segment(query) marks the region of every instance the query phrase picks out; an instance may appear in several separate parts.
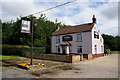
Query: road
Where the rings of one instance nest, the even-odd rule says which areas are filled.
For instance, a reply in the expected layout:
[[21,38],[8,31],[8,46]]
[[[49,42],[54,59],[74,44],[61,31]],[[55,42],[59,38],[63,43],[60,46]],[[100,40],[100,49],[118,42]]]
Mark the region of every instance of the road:
[[73,63],[72,66],[78,69],[75,70],[63,70],[57,71],[53,73],[48,74],[44,74],[44,75],[40,77],[45,78],[118,78],[118,54],[113,54],[108,56],[96,58],[90,60],[84,61],[77,63]]

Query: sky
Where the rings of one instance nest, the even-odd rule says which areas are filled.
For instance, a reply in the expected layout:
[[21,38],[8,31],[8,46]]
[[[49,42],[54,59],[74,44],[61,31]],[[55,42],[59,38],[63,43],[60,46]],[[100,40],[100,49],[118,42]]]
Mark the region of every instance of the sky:
[[[120,0],[77,0],[73,2],[48,11],[42,13],[45,14],[48,18],[48,19],[54,22],[55,22],[56,19],[63,24],[70,25],[78,25],[87,23],[91,23],[92,21],[92,17],[94,14],[97,20],[97,25],[101,33],[102,33],[115,36],[118,35],[118,10],[119,12],[118,7],[118,1]],[[21,16],[21,17],[26,16],[30,14],[36,13],[40,11],[44,10],[69,1],[74,1],[72,0],[38,0],[5,0],[1,0],[0,5],[0,20],[1,18],[2,22],[6,22],[12,20],[14,21]],[[37,14],[33,16],[39,17],[40,15],[41,14]]]

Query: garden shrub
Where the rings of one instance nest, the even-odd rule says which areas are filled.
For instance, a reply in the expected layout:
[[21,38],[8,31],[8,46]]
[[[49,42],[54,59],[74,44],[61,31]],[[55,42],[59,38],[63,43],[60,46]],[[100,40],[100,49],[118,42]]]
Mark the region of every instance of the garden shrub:
[[[25,56],[23,55],[27,52],[31,52],[31,48],[29,46],[19,45],[2,45],[2,55],[12,55]],[[47,48],[44,47],[33,47],[33,53],[37,53],[42,54],[40,53],[45,53],[45,49]]]

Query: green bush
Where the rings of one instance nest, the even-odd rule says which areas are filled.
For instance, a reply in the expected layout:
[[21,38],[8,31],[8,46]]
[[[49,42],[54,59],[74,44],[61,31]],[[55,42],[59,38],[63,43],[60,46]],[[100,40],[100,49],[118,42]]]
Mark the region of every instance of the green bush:
[[[17,45],[2,45],[2,55],[13,55],[24,56],[24,53],[29,52],[31,52],[31,48],[29,46]],[[45,53],[45,49],[47,48],[44,47],[33,47],[33,53],[41,53],[39,54],[44,53]]]

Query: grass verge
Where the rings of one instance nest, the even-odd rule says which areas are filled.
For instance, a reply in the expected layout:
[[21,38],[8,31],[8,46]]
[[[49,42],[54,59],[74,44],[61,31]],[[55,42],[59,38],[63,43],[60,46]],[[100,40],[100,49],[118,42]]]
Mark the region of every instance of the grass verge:
[[19,56],[12,56],[0,55],[0,60],[12,59],[19,58]]
[[120,53],[120,51],[110,51],[113,53]]

